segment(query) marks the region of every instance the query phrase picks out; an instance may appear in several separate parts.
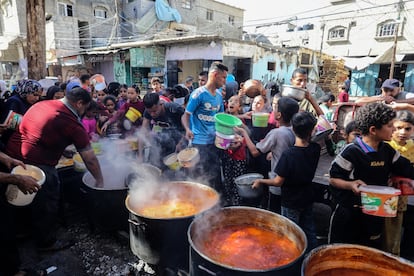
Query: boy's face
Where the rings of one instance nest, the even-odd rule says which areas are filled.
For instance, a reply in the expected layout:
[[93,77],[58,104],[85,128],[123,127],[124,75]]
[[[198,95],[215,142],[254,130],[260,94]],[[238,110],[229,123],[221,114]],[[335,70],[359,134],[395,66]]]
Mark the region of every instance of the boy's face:
[[347,144],[352,142],[357,136],[360,136],[360,132],[358,130],[354,130],[352,131],[347,135],[346,135],[345,139]]
[[393,132],[392,139],[400,145],[405,145],[410,138],[411,136],[414,132],[414,128],[412,124],[407,122],[396,120],[394,123],[395,131]]
[[135,89],[131,87],[129,87],[127,91],[127,96],[128,100],[132,102],[136,102],[138,97],[138,95]]
[[161,84],[159,82],[155,81],[151,84],[152,86],[153,91],[159,92],[161,89]]
[[281,116],[279,111],[278,110],[278,104],[279,98],[277,97],[273,97],[272,104],[273,115],[275,120],[278,121],[280,120],[280,116]]
[[394,125],[394,120],[391,120],[391,121],[384,125],[379,129],[373,127],[375,130],[375,135],[378,140],[385,141],[389,141],[392,139],[394,130],[395,130]]

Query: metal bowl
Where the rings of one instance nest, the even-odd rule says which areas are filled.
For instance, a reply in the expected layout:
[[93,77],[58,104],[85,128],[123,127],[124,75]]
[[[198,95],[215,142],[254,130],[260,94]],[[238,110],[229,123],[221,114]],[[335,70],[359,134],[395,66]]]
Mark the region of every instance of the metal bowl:
[[304,99],[306,94],[306,90],[305,89],[289,85],[283,85],[282,96],[289,97],[293,98],[299,101],[303,100]]
[[255,198],[261,196],[263,193],[263,185],[262,185],[258,188],[252,188],[252,185],[255,180],[259,179],[263,179],[265,177],[261,174],[255,173],[249,173],[240,176],[235,179],[234,182],[236,184],[237,190],[240,196],[244,198]]

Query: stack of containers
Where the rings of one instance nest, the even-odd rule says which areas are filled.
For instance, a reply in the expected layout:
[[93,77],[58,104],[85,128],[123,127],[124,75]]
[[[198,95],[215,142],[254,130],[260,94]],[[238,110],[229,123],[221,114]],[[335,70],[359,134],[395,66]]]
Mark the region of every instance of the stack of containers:
[[234,129],[232,129],[236,126],[240,127],[242,125],[242,121],[240,119],[233,115],[225,113],[219,113],[215,115],[215,125],[216,133],[215,144],[217,148],[224,149],[224,150],[228,149],[231,143],[234,139],[235,138],[234,133]]

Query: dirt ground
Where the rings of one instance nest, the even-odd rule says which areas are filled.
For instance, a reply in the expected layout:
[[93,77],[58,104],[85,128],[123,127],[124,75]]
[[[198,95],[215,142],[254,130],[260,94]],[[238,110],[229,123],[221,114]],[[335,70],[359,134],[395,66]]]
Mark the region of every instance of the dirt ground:
[[59,237],[72,238],[76,241],[74,245],[69,248],[59,251],[47,253],[42,253],[38,252],[30,238],[21,239],[19,244],[23,267],[33,268],[37,270],[55,267],[57,269],[49,274],[53,276],[65,276],[74,275],[78,276],[89,275],[110,275],[114,276],[123,275],[144,275],[133,268],[132,264],[139,264],[139,259],[132,254],[129,245],[128,234],[124,232],[105,232],[98,229],[92,231],[86,219],[79,215],[76,219],[68,222],[68,226],[62,226],[59,231]]

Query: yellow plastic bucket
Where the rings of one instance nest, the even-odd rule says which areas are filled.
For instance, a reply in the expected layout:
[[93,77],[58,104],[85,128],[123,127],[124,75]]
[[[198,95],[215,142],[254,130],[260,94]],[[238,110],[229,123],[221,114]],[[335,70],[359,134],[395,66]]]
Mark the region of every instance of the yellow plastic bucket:
[[132,107],[130,107],[126,113],[125,117],[131,121],[131,122],[135,122],[142,116],[141,112],[136,109]]

